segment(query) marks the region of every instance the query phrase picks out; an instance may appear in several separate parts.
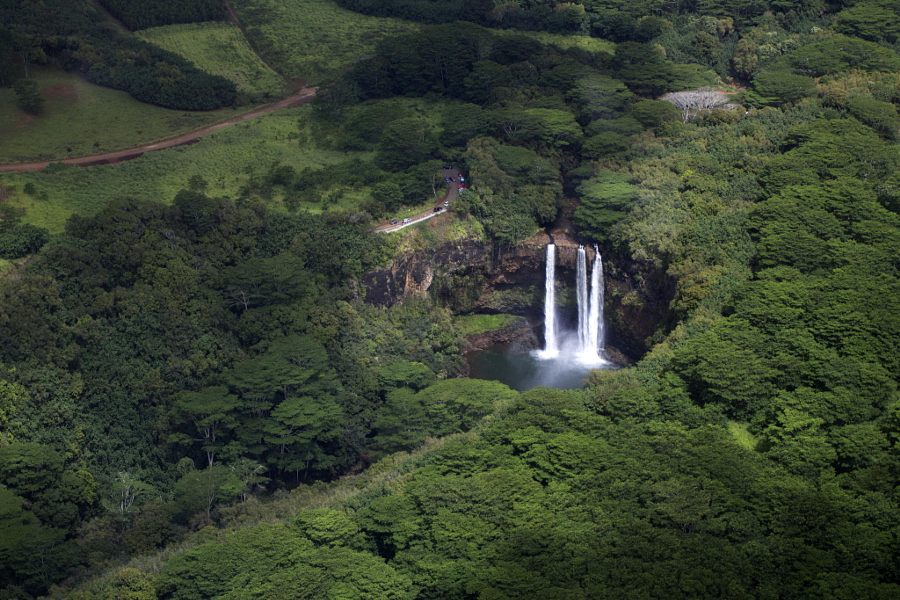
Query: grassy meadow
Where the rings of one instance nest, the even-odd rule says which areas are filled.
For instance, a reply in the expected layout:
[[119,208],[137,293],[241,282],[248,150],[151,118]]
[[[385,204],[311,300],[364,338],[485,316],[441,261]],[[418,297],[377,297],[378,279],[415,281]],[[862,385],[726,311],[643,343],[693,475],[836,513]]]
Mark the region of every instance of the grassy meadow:
[[417,24],[396,19],[370,17],[340,8],[332,0],[232,0],[232,5],[255,47],[259,49],[268,62],[290,79],[302,79],[309,83],[318,83],[333,77],[349,66],[360,56],[369,53],[381,38],[417,29]]
[[58,159],[97,154],[136,146],[166,138],[227,119],[248,109],[224,109],[216,111],[187,113],[142,103],[123,92],[90,84],[76,75],[45,67],[32,67],[30,76],[36,80],[46,100],[42,115],[31,117],[15,106],[15,94],[11,88],[0,88],[0,163],[8,163]]
[[514,314],[483,314],[461,315],[455,316],[453,321],[461,333],[466,336],[477,335],[507,327],[523,318]]
[[603,39],[580,35],[564,35],[547,32],[495,29],[491,31],[498,35],[526,35],[544,44],[556,46],[563,49],[577,48],[591,52],[606,52],[612,54],[615,52],[615,43]]
[[[116,165],[95,166],[86,168],[54,165],[44,171],[15,174],[0,174],[0,181],[18,192],[9,202],[27,210],[22,221],[48,229],[52,233],[62,232],[67,217],[75,213],[86,215],[96,214],[109,200],[124,196],[170,203],[178,190],[185,188],[190,177],[199,174],[208,181],[208,194],[235,197],[252,176],[265,174],[274,164],[290,165],[299,170],[306,167],[316,168],[370,156],[366,153],[327,151],[310,142],[305,116],[310,106],[275,111],[217,131],[203,138],[199,143],[146,154],[139,159]],[[351,191],[330,208],[344,208],[356,205],[368,195],[363,191]],[[307,210],[320,210],[320,205],[300,205]],[[279,203],[277,192],[273,202]]]
[[[316,127],[314,132],[309,119],[310,104],[272,112],[219,130],[204,137],[196,144],[148,153],[138,159],[115,165],[80,167],[53,164],[42,172],[10,173],[0,174],[0,182],[17,192],[8,202],[26,210],[23,222],[45,228],[52,233],[60,233],[71,214],[94,215],[111,199],[124,196],[169,203],[193,175],[201,175],[208,183],[207,193],[212,196],[240,197],[241,190],[254,177],[262,177],[276,164],[291,166],[298,172],[307,167],[316,169],[359,160],[369,161],[374,155],[370,152],[326,150],[330,143],[315,143],[329,136]],[[358,109],[361,117],[368,114],[416,116],[436,122],[442,107],[424,99],[393,98],[369,103]],[[421,245],[424,239],[434,242],[484,235],[475,219],[430,219],[411,243]],[[351,209],[370,199],[369,189],[337,185],[321,191],[314,202],[299,202],[297,208],[315,213],[323,211],[323,203],[317,199],[328,195],[333,201],[326,207],[330,210]],[[391,217],[401,218],[415,215],[431,208],[437,200],[429,194],[418,205],[405,207]],[[280,207],[288,190],[275,186],[269,203]]]
[[204,22],[156,27],[136,32],[135,36],[182,56],[207,72],[225,77],[236,84],[240,93],[252,100],[272,98],[280,96],[288,90],[285,81],[262,61],[250,46],[239,28],[231,23],[217,22]]

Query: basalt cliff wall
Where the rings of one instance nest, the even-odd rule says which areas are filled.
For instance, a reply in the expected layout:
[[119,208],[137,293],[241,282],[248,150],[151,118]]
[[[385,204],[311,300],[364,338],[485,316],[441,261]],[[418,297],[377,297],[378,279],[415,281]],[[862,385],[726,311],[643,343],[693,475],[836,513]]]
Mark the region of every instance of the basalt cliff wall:
[[[364,299],[370,303],[387,306],[414,295],[431,294],[459,312],[516,314],[525,317],[540,338],[542,329],[546,246],[551,240],[547,234],[541,234],[515,246],[491,246],[477,240],[448,243],[436,248],[419,250],[401,256],[390,267],[366,273],[362,279]],[[639,358],[667,318],[669,304],[674,294],[674,282],[664,273],[648,264],[618,262],[603,259],[606,287],[605,317],[608,345],[632,359]],[[560,318],[563,324],[574,322],[576,312],[574,287],[578,242],[555,234],[553,241],[557,246],[557,295]],[[594,250],[588,247],[588,262],[593,260]]]

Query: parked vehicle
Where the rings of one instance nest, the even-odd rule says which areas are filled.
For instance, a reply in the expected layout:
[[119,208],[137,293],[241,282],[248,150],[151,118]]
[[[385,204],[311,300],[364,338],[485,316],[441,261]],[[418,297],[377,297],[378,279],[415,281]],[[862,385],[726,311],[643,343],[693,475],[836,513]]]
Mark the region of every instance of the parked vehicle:
[[435,212],[436,213],[444,210],[444,207],[442,206],[436,206],[435,208],[434,206],[433,212]]
[[390,224],[393,225],[399,224],[399,219],[394,219],[390,221]]

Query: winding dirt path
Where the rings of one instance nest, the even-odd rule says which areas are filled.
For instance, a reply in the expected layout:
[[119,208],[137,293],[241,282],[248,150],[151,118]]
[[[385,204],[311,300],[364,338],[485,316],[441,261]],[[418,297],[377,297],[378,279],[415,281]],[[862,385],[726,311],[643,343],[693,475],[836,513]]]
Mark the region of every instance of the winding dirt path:
[[307,102],[315,97],[318,87],[307,87],[299,90],[293,94],[277,102],[261,107],[219,123],[146,145],[97,155],[51,161],[12,164],[0,165],[0,173],[11,172],[40,171],[46,167],[52,162],[60,162],[67,165],[88,166],[115,164],[138,158],[145,153],[199,142],[201,137],[219,129],[277,110],[298,106]]
[[447,191],[445,196],[439,199],[432,209],[426,211],[410,217],[410,222],[406,223],[401,222],[395,225],[388,221],[383,221],[376,226],[372,231],[386,233],[400,230],[444,213],[447,208],[445,201],[449,205],[458,195],[459,186],[464,183],[460,181],[462,173],[455,167],[441,169],[441,175],[446,179],[453,179],[447,182]]

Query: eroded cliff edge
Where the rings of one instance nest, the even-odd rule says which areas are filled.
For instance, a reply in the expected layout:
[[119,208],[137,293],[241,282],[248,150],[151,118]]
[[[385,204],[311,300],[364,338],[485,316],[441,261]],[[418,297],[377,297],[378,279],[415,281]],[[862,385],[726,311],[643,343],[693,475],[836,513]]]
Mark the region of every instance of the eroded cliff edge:
[[[447,243],[435,248],[419,250],[400,256],[390,267],[366,273],[362,279],[364,299],[373,304],[387,306],[413,295],[431,294],[459,313],[507,313],[524,316],[540,338],[543,321],[544,274],[546,246],[551,240],[545,232],[514,246],[492,246],[477,240]],[[629,358],[637,359],[645,352],[666,320],[675,288],[674,281],[661,270],[648,263],[626,262],[604,258],[607,344]],[[557,246],[557,295],[560,317],[564,322],[575,318],[575,299],[574,288],[577,242],[567,236],[555,234],[553,240]],[[593,259],[594,249],[588,248],[588,261]]]

